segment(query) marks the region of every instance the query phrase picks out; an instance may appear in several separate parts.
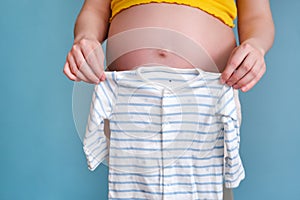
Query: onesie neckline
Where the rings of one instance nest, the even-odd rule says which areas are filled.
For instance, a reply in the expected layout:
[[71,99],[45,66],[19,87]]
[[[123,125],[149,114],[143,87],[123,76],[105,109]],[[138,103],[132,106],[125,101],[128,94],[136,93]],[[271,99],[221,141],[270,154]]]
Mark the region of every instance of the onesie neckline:
[[[173,68],[168,66],[162,65],[158,65],[156,66],[140,66],[136,69],[136,73],[140,79],[141,79],[145,82],[149,83],[160,88],[175,90],[181,89],[198,80],[202,78],[202,72],[200,69],[196,68]],[[197,76],[183,83],[178,86],[174,87],[169,87],[163,84],[152,81],[142,75],[144,71],[147,71],[148,69],[151,70],[163,70],[165,71],[179,73],[179,71],[187,73],[189,73],[189,72],[197,74]]]

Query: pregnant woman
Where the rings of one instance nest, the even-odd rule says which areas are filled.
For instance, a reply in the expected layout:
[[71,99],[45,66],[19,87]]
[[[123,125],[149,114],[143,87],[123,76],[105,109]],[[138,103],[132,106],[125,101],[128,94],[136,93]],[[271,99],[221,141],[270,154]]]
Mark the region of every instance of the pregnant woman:
[[[72,81],[82,81],[95,84],[105,80],[103,61],[103,52],[99,47],[104,40],[120,33],[140,28],[154,27],[173,30],[186,36],[204,49],[208,56],[222,74],[221,82],[231,86],[235,89],[237,106],[239,104],[237,91],[240,90],[244,92],[249,91],[261,78],[266,70],[264,56],[273,44],[274,34],[274,28],[273,21],[268,0],[222,0],[128,0],[85,0],[75,25],[73,46],[68,54],[64,68],[64,73]],[[140,65],[151,63],[157,63],[176,68],[195,68],[192,64],[182,57],[163,49],[144,48],[121,55],[108,65],[107,70],[114,71],[130,70]],[[239,17],[237,21],[239,45],[236,44],[236,39],[233,30],[235,17]],[[228,200],[233,198],[231,192],[225,190],[223,199]],[[169,39],[167,34],[161,34],[165,39]],[[88,63],[87,67],[82,67],[84,63]],[[197,48],[193,51],[197,56]],[[120,49],[125,44],[120,43]],[[109,50],[114,53],[114,48]],[[176,45],[176,41],[171,45]],[[178,45],[183,44],[178,41]]]

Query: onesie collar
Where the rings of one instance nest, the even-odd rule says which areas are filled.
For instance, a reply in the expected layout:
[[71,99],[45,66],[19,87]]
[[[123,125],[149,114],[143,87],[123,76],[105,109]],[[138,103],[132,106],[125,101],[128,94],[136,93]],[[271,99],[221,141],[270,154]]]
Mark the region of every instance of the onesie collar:
[[[203,71],[201,69],[197,68],[175,68],[163,65],[158,65],[156,66],[140,66],[136,69],[136,73],[140,79],[144,80],[143,81],[158,87],[161,88],[174,90],[178,90],[190,85],[192,83],[202,78]],[[193,73],[197,74],[197,76],[183,83],[178,86],[174,87],[169,87],[163,84],[152,81],[144,76],[143,73],[143,72],[147,71],[146,72],[149,70],[153,71],[158,70],[156,71],[162,70],[170,72],[181,73]]]

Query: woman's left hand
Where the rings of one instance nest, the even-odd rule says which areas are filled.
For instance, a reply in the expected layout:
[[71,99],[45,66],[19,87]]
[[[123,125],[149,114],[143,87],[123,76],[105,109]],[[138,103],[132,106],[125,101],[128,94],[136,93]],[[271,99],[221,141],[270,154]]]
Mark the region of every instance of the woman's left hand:
[[264,50],[259,48],[255,46],[255,43],[247,40],[245,41],[239,46],[234,49],[229,59],[228,60],[227,65],[225,69],[222,73],[221,82],[233,87],[235,89],[241,89],[241,91],[246,92],[248,91],[259,81],[266,71],[266,66],[264,57],[265,53]]

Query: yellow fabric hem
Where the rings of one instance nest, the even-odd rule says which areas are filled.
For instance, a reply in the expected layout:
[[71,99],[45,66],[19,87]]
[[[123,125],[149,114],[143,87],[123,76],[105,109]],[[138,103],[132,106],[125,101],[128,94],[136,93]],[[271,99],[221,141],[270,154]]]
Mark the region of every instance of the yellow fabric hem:
[[[166,3],[182,5],[190,6],[196,8],[197,8],[215,17],[220,20],[225,24],[232,28],[236,26],[235,25],[233,22],[233,19],[229,16],[223,13],[221,13],[212,7],[203,6],[205,7],[205,9],[198,6],[192,5],[187,3],[170,1],[164,0],[151,0],[147,2],[139,2],[137,1],[128,5],[123,6],[125,7],[118,6],[118,8],[116,5],[116,9],[112,10],[112,15],[109,20],[110,23],[114,17],[115,16],[120,12],[125,9],[127,9],[134,6],[139,5],[151,3]],[[233,15],[232,17],[234,18],[237,16]],[[134,2],[134,0],[130,0],[132,1]],[[220,14],[217,14],[218,13]]]

